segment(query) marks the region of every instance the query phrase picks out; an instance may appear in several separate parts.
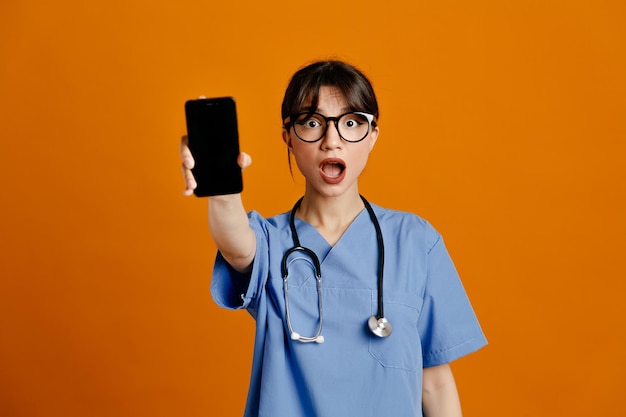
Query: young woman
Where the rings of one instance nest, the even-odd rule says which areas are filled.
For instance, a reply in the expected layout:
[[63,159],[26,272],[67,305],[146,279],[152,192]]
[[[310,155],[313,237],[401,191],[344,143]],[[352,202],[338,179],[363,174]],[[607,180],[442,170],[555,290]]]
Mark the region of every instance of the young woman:
[[[256,337],[250,387],[244,416],[298,417],[303,416],[370,416],[374,417],[461,416],[461,408],[449,362],[484,346],[486,341],[439,233],[428,223],[414,214],[386,209],[370,203],[359,194],[358,179],[379,136],[377,100],[369,80],[355,67],[339,61],[322,61],[306,66],[293,75],[282,104],[283,140],[306,181],[304,195],[291,210],[266,220],[256,211],[246,213],[239,194],[209,197],[209,226],[219,250],[213,272],[211,288],[215,302],[228,309],[246,308],[256,321]],[[195,164],[184,139],[180,148],[188,195],[196,186],[190,170]],[[251,158],[243,152],[238,159],[242,169],[250,165]]]

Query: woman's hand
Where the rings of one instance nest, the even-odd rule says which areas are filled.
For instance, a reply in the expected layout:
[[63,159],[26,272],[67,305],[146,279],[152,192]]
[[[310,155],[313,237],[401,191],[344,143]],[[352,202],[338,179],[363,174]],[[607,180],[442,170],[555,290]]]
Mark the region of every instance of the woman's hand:
[[[195,166],[195,161],[188,146],[188,139],[186,135],[181,138],[180,149],[180,156],[182,160],[182,172],[186,187],[184,194],[186,196],[192,195],[197,185],[196,181],[191,170]],[[248,154],[241,152],[238,157],[238,163],[242,170],[248,167],[252,163],[252,159]]]

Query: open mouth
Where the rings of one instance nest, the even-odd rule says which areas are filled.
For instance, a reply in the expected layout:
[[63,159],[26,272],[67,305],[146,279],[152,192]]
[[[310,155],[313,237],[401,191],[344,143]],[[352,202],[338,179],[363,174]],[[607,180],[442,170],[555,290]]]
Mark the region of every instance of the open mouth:
[[336,158],[329,158],[322,161],[320,165],[320,173],[323,179],[328,183],[336,183],[340,182],[343,178],[345,174],[345,162],[340,159]]

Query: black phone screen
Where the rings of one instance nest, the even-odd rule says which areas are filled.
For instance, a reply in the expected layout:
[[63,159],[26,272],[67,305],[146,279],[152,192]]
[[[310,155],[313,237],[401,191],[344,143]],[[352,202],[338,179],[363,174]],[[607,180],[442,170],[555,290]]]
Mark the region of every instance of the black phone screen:
[[237,162],[239,152],[238,131],[235,100],[231,97],[223,97],[221,98],[214,98],[190,100],[185,103],[185,109],[189,147],[195,161],[195,165],[192,171],[197,183],[197,188],[193,192],[198,197],[239,193],[243,190],[242,172]]

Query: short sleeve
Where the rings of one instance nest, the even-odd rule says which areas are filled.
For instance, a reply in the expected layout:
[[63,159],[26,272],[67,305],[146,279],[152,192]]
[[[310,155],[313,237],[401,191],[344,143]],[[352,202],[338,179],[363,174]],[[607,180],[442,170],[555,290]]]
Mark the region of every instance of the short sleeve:
[[265,219],[253,210],[248,214],[250,225],[256,236],[256,251],[251,272],[247,274],[240,273],[232,268],[218,251],[214,265],[211,283],[211,293],[214,300],[220,307],[231,309],[238,309],[247,308],[254,317],[255,315],[257,298],[268,275],[268,239],[267,228]]
[[428,367],[445,364],[479,349],[487,343],[457,272],[440,236],[439,236],[428,253],[427,278],[424,294],[424,301],[418,324],[418,328],[422,339],[423,366]]

